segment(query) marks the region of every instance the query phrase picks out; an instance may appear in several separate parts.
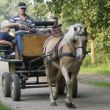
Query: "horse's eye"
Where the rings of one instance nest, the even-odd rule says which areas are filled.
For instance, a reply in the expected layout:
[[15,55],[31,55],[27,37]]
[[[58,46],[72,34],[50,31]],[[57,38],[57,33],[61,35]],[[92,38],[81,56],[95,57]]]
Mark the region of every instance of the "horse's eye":
[[74,38],[73,43],[76,43],[76,40]]

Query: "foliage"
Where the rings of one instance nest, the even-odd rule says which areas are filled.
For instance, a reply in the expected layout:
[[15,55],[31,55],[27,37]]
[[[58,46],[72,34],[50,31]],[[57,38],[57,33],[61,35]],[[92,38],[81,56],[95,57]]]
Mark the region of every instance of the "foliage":
[[[14,16],[14,14],[16,10],[15,11],[16,5],[15,1],[14,3],[13,0],[0,0],[0,16],[1,14],[4,19],[9,19],[13,14]],[[16,0],[16,2],[17,2],[17,1]]]
[[95,43],[96,45],[97,52],[99,53],[99,49],[101,52],[108,53],[109,53],[110,56],[110,27],[108,27],[108,28],[103,30],[99,33],[95,34],[99,37],[96,37],[95,41],[97,42]]
[[32,13],[33,14],[35,18],[39,19],[43,19],[42,20],[47,16],[49,15],[49,10],[46,4],[44,3],[37,3],[34,7]]

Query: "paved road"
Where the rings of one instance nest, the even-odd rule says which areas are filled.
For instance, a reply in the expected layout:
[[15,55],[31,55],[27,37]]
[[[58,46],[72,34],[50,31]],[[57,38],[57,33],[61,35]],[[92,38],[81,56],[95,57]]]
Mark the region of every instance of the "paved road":
[[[58,100],[57,101],[58,106],[52,107],[49,104],[49,92],[48,88],[28,89],[22,90],[21,99],[21,101],[17,102],[12,101],[11,98],[4,98],[2,94],[1,87],[1,82],[0,85],[0,100],[1,100],[10,107],[14,110],[70,110],[65,106],[64,102],[65,98],[64,96],[60,96]],[[92,86],[87,84],[83,84],[79,82],[79,85],[78,98],[74,99],[74,104],[76,105],[77,109],[78,110],[110,110],[110,88],[103,88]],[[1,75],[3,71],[8,71],[6,63],[0,63],[0,73]]]

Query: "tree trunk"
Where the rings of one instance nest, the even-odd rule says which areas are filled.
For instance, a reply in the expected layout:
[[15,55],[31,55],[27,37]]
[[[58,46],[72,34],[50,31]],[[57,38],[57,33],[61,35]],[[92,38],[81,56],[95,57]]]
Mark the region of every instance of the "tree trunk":
[[90,40],[91,52],[91,63],[93,66],[96,62],[95,57],[95,44],[93,39]]

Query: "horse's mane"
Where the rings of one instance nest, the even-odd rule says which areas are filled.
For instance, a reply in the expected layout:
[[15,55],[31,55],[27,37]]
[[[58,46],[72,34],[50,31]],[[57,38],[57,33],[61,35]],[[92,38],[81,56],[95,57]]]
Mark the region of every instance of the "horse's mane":
[[[71,40],[73,40],[76,35],[78,35],[79,32],[82,32],[83,33],[84,32],[84,26],[81,24],[80,23],[76,23],[76,24],[72,25],[69,27],[69,30],[64,34],[63,41],[65,44],[66,42],[70,42]],[[83,30],[81,31],[81,30]],[[83,32],[82,32],[83,31]]]

